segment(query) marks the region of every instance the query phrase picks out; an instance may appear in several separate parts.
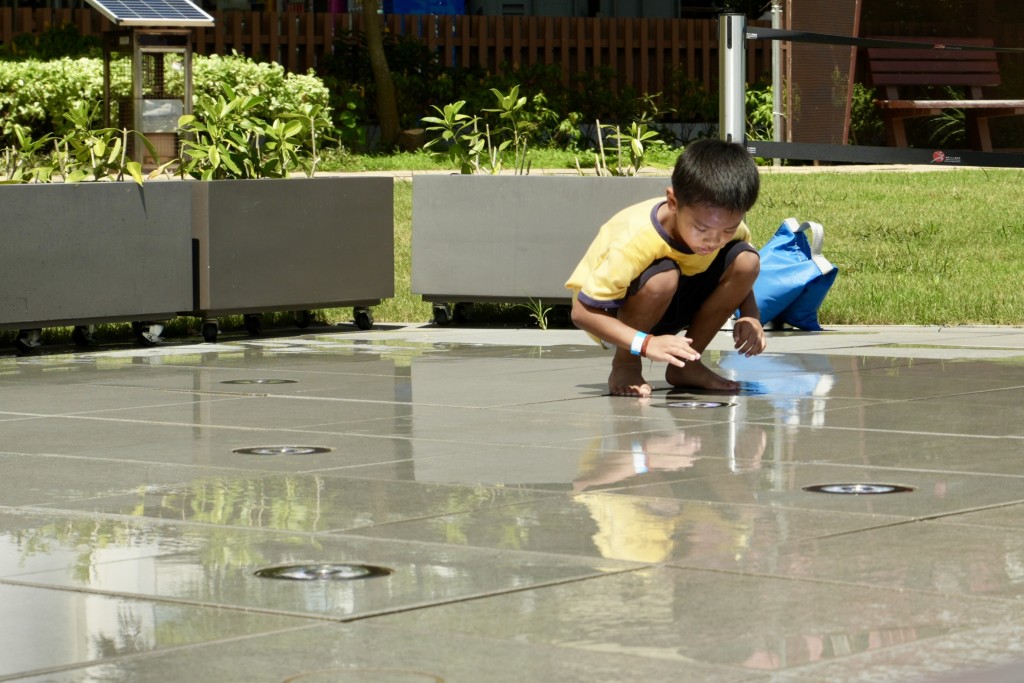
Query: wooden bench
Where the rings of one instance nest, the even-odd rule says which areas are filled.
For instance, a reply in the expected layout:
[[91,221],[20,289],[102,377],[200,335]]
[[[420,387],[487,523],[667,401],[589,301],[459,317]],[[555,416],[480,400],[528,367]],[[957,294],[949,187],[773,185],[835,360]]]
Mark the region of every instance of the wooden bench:
[[[867,70],[869,82],[885,98],[875,100],[885,123],[889,144],[898,147],[908,147],[904,123],[907,118],[934,116],[950,109],[964,110],[969,144],[974,150],[993,151],[988,122],[990,118],[1024,114],[1024,100],[985,99],[984,89],[999,86],[1001,82],[996,52],[985,50],[963,50],[896,48],[867,48]],[[993,40],[984,38],[937,38],[876,36],[883,39],[908,42],[986,47],[993,47]],[[944,86],[965,87],[967,99],[933,98]]]

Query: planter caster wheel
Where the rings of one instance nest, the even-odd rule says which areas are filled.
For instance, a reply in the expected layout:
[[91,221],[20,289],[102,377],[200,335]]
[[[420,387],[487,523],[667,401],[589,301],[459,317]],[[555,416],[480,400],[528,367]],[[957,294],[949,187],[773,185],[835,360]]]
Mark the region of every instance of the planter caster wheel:
[[25,329],[19,331],[14,341],[14,345],[19,353],[30,353],[41,347],[41,329]]
[[71,336],[73,343],[79,347],[92,347],[97,345],[94,337],[95,325],[88,325],[86,326],[75,326],[72,331]]
[[260,336],[263,331],[263,323],[261,314],[244,314],[244,325],[246,329],[251,336]]
[[454,305],[452,313],[452,321],[458,324],[464,324],[469,322],[472,317],[473,304],[470,302],[459,302]]
[[368,330],[372,328],[374,324],[374,320],[371,311],[367,308],[356,308],[354,311],[354,322],[358,329],[363,330]]
[[435,304],[433,307],[433,319],[435,324],[439,326],[447,326],[451,324],[453,316],[450,306],[446,304]]
[[213,320],[214,321],[204,321],[202,325],[202,336],[205,342],[210,343],[216,343],[218,338],[219,328],[217,321]]
[[164,328],[162,324],[150,322],[132,322],[132,329],[138,343],[144,346],[154,346],[163,341],[161,335]]
[[293,317],[295,325],[300,329],[304,329],[309,327],[313,320],[312,313],[308,310],[301,310],[294,313]]

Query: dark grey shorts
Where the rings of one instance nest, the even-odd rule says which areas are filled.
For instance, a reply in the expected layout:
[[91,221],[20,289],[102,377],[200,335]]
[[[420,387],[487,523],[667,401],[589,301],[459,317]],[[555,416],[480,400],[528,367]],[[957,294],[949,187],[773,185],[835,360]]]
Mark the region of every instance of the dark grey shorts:
[[[700,307],[716,288],[722,276],[737,255],[745,251],[758,252],[752,245],[742,240],[735,240],[726,244],[718,253],[706,271],[692,276],[680,275],[679,285],[665,314],[650,332],[655,335],[668,334],[675,334],[689,326]],[[664,258],[655,261],[632,282],[628,290],[629,295],[635,294],[653,275],[673,269],[678,269],[678,265],[670,259]]]

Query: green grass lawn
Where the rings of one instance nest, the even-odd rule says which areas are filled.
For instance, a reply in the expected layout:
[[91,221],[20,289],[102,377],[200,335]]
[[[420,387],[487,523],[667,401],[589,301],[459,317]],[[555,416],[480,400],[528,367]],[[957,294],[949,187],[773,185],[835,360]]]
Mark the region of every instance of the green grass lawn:
[[[765,243],[785,217],[817,221],[825,227],[824,253],[841,270],[819,314],[823,324],[913,324],[942,325],[979,324],[1024,325],[1024,170],[959,169],[937,172],[834,172],[824,169],[813,172],[765,172],[760,200],[747,217],[758,246]],[[395,190],[396,296],[373,309],[376,321],[418,322],[431,320],[431,306],[410,292],[411,242],[411,183],[397,180]],[[332,321],[351,318],[349,310],[339,309],[324,312]],[[520,308],[518,315],[527,323],[530,315]]]

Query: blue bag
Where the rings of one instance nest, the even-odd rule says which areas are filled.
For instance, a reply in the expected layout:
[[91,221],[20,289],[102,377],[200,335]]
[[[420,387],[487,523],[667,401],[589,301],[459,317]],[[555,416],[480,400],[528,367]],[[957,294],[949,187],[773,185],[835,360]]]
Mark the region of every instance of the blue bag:
[[[785,323],[800,329],[818,331],[822,329],[817,318],[818,310],[838,274],[838,269],[821,254],[824,232],[820,224],[812,222],[799,223],[796,218],[786,218],[774,235],[760,250],[760,272],[753,288],[762,323]],[[812,233],[809,241],[807,232]]]

